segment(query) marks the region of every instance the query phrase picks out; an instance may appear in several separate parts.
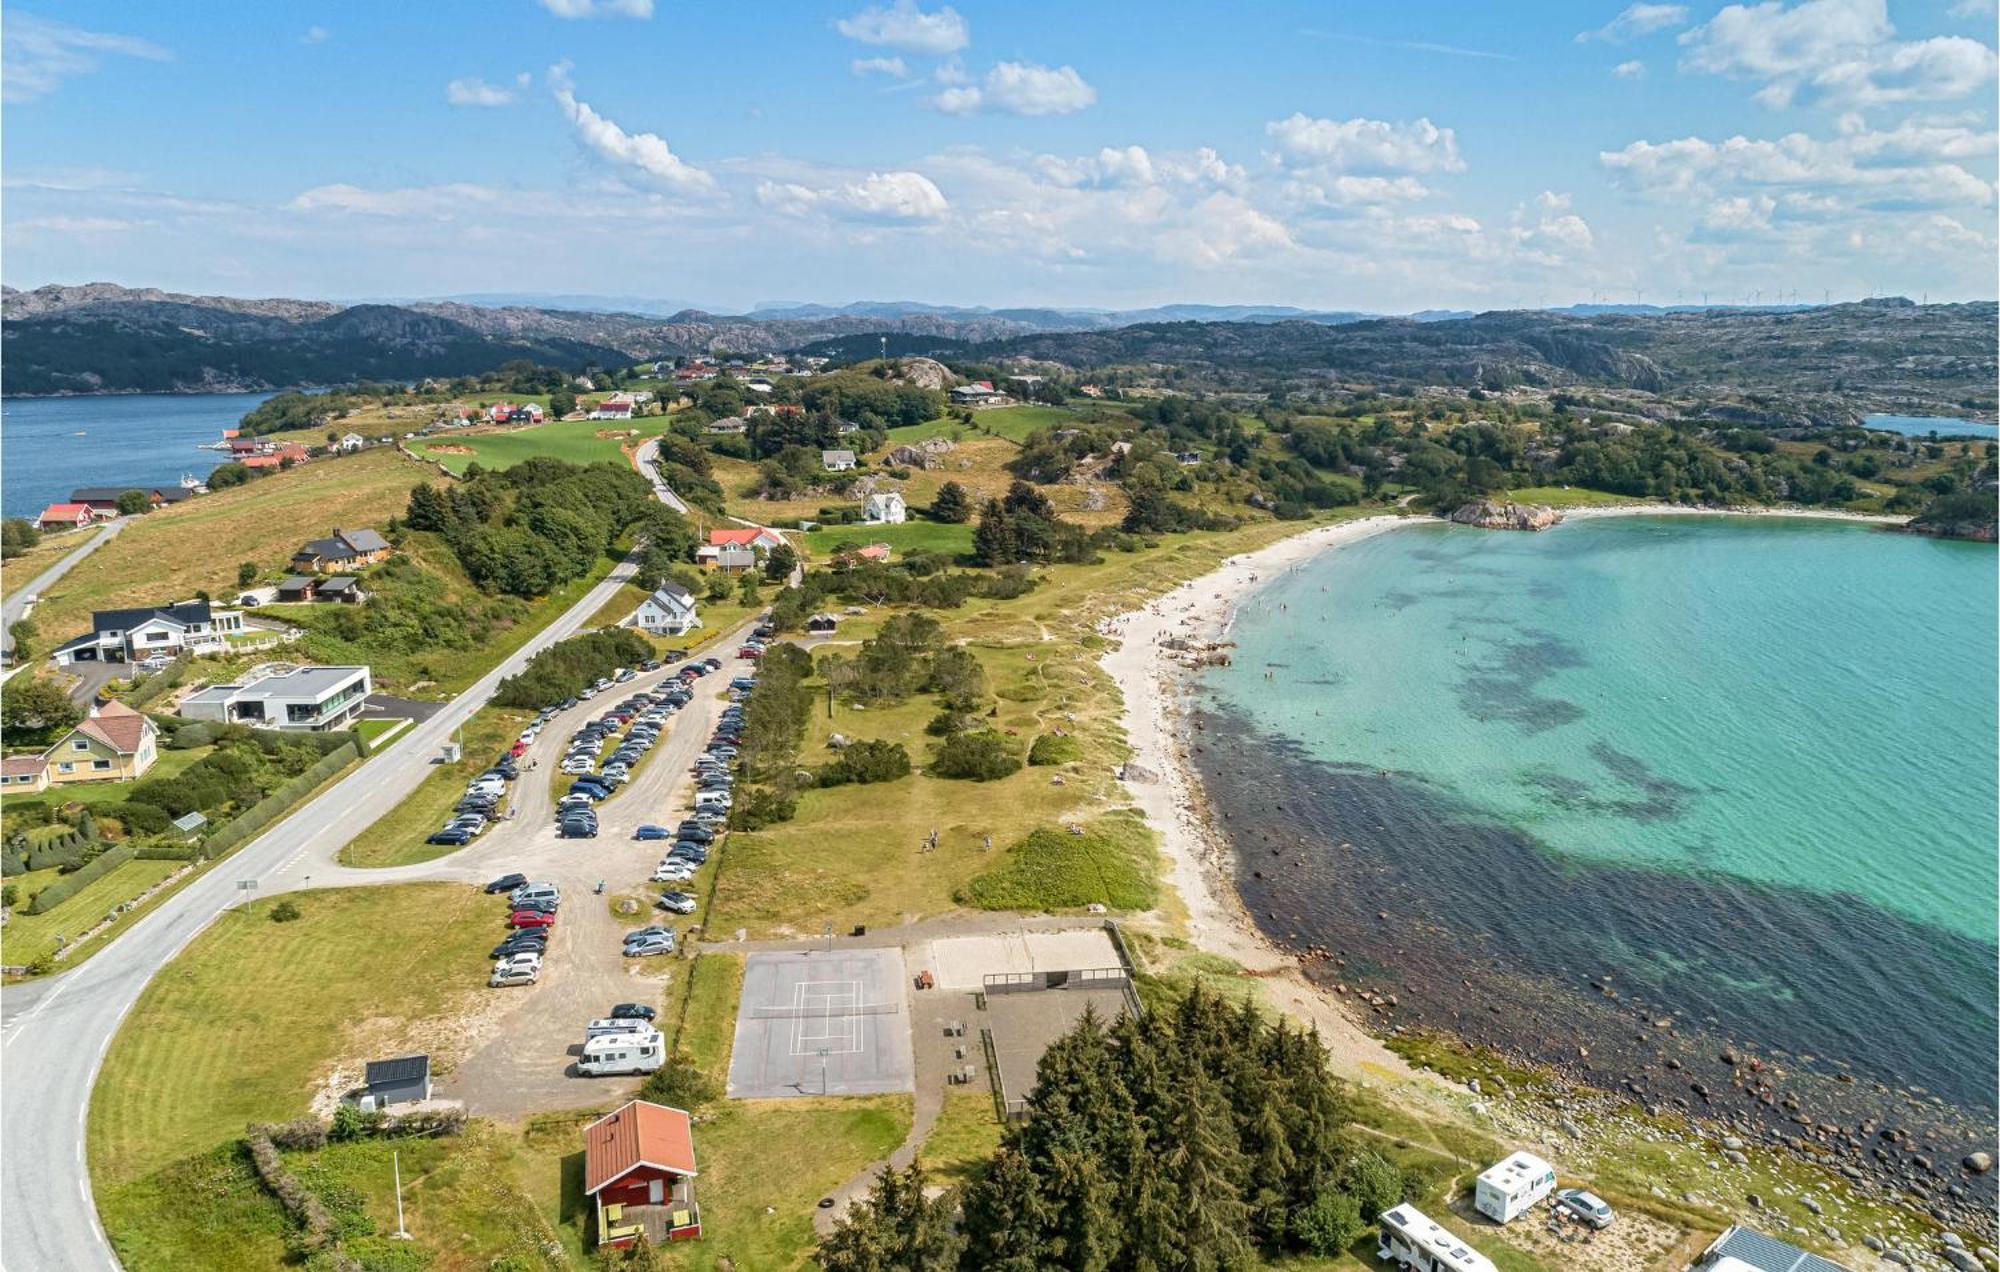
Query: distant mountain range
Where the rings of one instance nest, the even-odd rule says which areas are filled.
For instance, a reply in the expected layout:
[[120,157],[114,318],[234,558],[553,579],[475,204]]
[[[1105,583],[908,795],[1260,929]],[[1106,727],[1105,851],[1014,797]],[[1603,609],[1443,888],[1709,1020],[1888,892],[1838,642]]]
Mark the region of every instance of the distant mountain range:
[[723,315],[641,298],[493,293],[397,304],[197,296],[99,283],[0,291],[5,394],[220,391],[480,373],[517,358],[572,368],[686,354],[808,349],[849,359],[868,356],[888,336],[891,353],[1040,358],[1079,367],[1169,362],[1206,369],[1217,383],[1341,377],[1404,384],[1592,383],[1651,391],[1708,384],[1891,395],[1906,403],[1992,397],[1994,305],[1916,307],[1907,302],[1701,311],[1683,307],[1589,306],[1482,314],[1435,310],[1400,318],[1279,306],[1170,305],[1134,310],[949,307],[909,301],[762,305],[745,315]]

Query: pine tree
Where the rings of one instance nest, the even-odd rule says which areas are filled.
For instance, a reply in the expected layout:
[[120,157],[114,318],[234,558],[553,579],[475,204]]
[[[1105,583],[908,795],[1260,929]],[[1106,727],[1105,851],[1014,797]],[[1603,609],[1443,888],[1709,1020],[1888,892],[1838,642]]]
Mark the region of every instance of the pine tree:
[[1009,1143],[1000,1149],[983,1178],[966,1190],[962,1228],[966,1241],[960,1265],[970,1272],[1039,1272],[1050,1264],[1044,1235],[1052,1225],[1052,1216],[1040,1192],[1037,1173],[1017,1147]]
[[426,483],[417,485],[412,489],[405,517],[406,524],[412,529],[430,531],[445,531],[449,524],[449,514],[446,503],[433,486]]
[[1240,1192],[1245,1168],[1226,1105],[1213,1081],[1197,1073],[1182,1089],[1168,1124],[1169,1138],[1159,1159],[1161,1175],[1181,1197],[1183,1259],[1173,1266],[1202,1270],[1241,1267],[1252,1254],[1245,1233],[1250,1212]]
[[818,1261],[826,1272],[949,1272],[957,1266],[961,1239],[951,1223],[955,1202],[949,1194],[933,1199],[926,1196],[927,1178],[920,1163],[914,1163],[902,1173],[886,1168],[879,1174],[866,1201],[854,1205],[819,1246]]
[[970,499],[964,487],[955,481],[947,481],[934,496],[929,512],[930,517],[936,521],[949,524],[962,524],[970,518],[972,509]]
[[1020,559],[1019,545],[1013,517],[998,500],[989,500],[982,510],[974,534],[974,559],[978,565],[993,567],[1013,564]]

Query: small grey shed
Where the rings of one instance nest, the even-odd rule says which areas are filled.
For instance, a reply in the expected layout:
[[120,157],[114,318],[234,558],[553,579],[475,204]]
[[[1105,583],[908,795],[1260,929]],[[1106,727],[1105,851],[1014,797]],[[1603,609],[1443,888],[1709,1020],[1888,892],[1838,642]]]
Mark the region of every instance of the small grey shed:
[[425,1054],[419,1054],[369,1062],[366,1067],[364,1106],[379,1110],[398,1103],[427,1101],[431,1096],[431,1074],[429,1057]]

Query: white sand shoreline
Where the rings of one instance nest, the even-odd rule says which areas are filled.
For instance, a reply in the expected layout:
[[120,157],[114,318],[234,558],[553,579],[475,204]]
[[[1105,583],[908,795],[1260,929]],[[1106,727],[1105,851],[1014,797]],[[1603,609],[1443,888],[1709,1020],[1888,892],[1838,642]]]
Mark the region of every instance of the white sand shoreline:
[[[1187,910],[1188,936],[1199,948],[1228,958],[1275,984],[1286,1007],[1317,1027],[1345,1076],[1414,1077],[1415,1073],[1367,1031],[1341,998],[1306,981],[1296,960],[1263,935],[1235,892],[1229,844],[1211,823],[1201,785],[1188,756],[1184,716],[1188,674],[1194,667],[1161,642],[1176,636],[1196,643],[1223,640],[1242,601],[1280,574],[1322,553],[1406,525],[1440,524],[1429,516],[1385,514],[1314,528],[1227,560],[1216,570],[1174,588],[1143,607],[1103,621],[1098,631],[1119,641],[1099,662],[1119,687],[1123,702],[1122,722],[1136,767],[1148,776],[1124,785],[1154,831],[1169,862],[1169,880]],[[1833,519],[1880,525],[1902,525],[1907,518],[1800,509],[1698,509],[1666,504],[1631,504],[1564,510],[1565,520],[1644,515],[1737,516]]]

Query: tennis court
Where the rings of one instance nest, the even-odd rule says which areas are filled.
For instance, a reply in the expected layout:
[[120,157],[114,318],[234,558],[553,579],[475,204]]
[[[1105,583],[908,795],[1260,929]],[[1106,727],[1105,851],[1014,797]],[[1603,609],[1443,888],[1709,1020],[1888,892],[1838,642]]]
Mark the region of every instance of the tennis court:
[[914,1090],[914,1079],[904,960],[898,948],[751,954],[746,963],[727,1090],[731,1098],[779,1098],[806,1095],[861,1095]]

